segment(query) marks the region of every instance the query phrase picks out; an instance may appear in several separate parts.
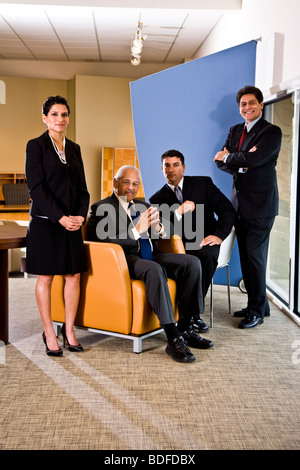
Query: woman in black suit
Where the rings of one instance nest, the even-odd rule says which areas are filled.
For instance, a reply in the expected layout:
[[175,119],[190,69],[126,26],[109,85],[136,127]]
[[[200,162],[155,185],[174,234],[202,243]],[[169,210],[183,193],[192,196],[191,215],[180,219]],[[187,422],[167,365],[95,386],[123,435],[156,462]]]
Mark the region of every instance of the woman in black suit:
[[51,288],[54,275],[64,275],[65,281],[64,293],[65,307],[65,324],[62,329],[64,344],[72,351],[83,351],[82,347],[77,341],[74,334],[74,324],[80,292],[80,273],[86,270],[86,264],[81,229],[87,214],[89,202],[89,194],[87,190],[80,147],[64,136],[69,123],[69,107],[65,98],[58,96],[51,96],[44,102],[42,110],[42,118],[47,127],[47,131],[39,137],[28,141],[26,149],[26,175],[30,196],[32,200],[30,212],[31,217],[27,234],[27,252],[26,256],[27,272],[38,275],[36,287],[36,297],[44,328],[43,337],[48,355],[61,356],[62,351],[58,344],[51,320]]

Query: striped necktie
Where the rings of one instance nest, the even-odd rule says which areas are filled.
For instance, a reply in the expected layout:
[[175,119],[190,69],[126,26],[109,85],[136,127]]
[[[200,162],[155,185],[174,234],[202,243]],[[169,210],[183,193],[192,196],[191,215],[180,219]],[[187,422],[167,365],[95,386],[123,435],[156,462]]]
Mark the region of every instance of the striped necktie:
[[[146,238],[139,238],[140,248],[140,253],[142,258],[144,259],[153,260],[153,257],[151,244],[148,235],[148,233],[146,233]],[[135,210],[131,201],[128,206],[130,213],[132,221],[139,217],[139,213]]]
[[174,191],[179,202],[181,205],[183,202],[183,197],[181,189],[179,186],[175,186],[174,189]]

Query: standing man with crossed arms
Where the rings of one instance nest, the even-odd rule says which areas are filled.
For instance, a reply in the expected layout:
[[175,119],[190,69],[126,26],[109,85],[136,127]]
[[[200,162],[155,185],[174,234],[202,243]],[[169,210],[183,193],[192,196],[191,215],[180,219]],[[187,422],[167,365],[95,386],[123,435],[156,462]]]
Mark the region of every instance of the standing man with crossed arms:
[[246,122],[233,126],[229,132],[223,150],[217,153],[214,158],[218,168],[233,175],[233,183],[231,200],[237,212],[237,219],[235,224],[240,256],[242,272],[248,296],[248,303],[246,308],[235,312],[236,317],[246,317],[239,323],[239,328],[253,328],[263,323],[264,317],[270,315],[270,310],[266,293],[266,269],[270,231],[273,225],[275,217],[278,213],[278,193],[276,169],[276,165],[281,145],[281,129],[265,120],[262,116],[263,104],[263,96],[261,91],[253,86],[247,86],[239,90],[236,97],[240,113]]

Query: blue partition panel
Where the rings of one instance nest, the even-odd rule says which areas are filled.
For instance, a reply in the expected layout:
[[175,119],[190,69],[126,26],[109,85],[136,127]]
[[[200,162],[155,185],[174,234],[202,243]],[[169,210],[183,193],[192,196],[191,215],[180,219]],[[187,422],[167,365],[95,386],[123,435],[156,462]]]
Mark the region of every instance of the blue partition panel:
[[[228,198],[230,198],[232,177],[218,170],[213,160],[214,155],[223,145],[230,127],[241,121],[235,97],[238,90],[245,85],[254,85],[255,78],[256,41],[252,41],[163,71],[130,83],[133,120],[137,150],[142,176],[146,200],[166,182],[161,171],[160,156],[168,149],[177,149],[184,154],[186,161],[185,175],[204,175],[211,176],[214,182]],[[231,263],[231,283],[236,286],[241,276],[237,249],[235,245]],[[225,284],[225,270],[221,270],[214,278],[215,283]]]

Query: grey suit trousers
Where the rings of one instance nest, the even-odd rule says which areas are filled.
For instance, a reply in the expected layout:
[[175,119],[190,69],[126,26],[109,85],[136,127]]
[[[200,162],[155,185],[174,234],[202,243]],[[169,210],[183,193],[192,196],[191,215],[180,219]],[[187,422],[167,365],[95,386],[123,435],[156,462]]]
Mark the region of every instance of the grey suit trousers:
[[203,313],[202,273],[199,259],[191,255],[176,254],[168,253],[159,253],[154,256],[154,261],[145,260],[137,255],[127,255],[126,257],[131,278],[143,281],[146,287],[147,297],[149,302],[160,322],[161,326],[175,322],[171,300],[167,283],[168,277],[176,281],[177,289],[177,293],[179,316],[180,318],[192,316]]

